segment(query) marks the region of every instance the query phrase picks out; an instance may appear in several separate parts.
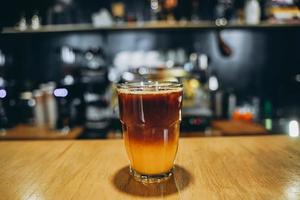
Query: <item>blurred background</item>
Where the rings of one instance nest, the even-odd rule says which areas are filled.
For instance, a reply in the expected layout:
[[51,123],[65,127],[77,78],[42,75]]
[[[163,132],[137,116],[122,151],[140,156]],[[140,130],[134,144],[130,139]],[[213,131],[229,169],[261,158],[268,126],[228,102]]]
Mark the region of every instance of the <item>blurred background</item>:
[[145,80],[162,81],[178,81],[184,84],[184,99],[182,125],[182,136],[215,136],[271,134],[288,134],[292,136],[299,136],[300,98],[300,1],[296,0],[125,0],[91,0],[87,1],[79,0],[11,0],[1,2],[0,12],[0,139],[72,139],[121,138],[121,133],[115,88],[117,83]]

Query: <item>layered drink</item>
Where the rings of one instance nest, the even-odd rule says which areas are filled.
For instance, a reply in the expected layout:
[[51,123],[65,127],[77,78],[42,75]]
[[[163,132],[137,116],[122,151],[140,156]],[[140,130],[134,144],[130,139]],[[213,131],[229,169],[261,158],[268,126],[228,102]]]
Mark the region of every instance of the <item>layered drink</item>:
[[119,102],[120,118],[122,125],[126,150],[130,161],[132,173],[136,179],[145,182],[154,182],[171,176],[178,145],[179,134],[180,130],[182,96],[182,88],[180,84],[176,83],[140,82],[141,83],[120,84],[118,87],[118,98]]

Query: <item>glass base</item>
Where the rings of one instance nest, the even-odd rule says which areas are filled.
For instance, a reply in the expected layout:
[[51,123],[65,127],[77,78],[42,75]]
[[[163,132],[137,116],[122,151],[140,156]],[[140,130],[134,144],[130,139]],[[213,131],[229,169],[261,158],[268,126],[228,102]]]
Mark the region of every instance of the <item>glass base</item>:
[[144,184],[160,183],[161,182],[168,180],[173,174],[173,168],[169,171],[165,173],[153,175],[149,175],[141,174],[137,172],[133,169],[130,166],[130,174],[133,176],[135,180]]

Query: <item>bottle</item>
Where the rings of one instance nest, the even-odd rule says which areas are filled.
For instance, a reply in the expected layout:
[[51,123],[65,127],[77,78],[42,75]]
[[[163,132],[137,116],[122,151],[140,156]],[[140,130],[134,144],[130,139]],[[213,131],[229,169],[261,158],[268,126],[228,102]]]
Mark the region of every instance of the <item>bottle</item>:
[[36,126],[40,127],[44,127],[46,124],[45,108],[45,104],[42,91],[40,90],[35,90],[33,93],[35,101],[34,114],[34,122]]
[[265,128],[270,131],[273,129],[273,122],[272,118],[273,114],[273,107],[271,101],[268,100],[264,102],[263,112],[264,122]]
[[25,124],[32,125],[34,124],[34,112],[35,100],[34,100],[32,92],[30,90],[26,90],[22,92],[21,91],[19,102],[20,115],[21,117],[21,122]]
[[151,16],[151,21],[155,22],[161,19],[162,12],[162,8],[161,3],[159,0],[150,0]]
[[119,1],[116,1],[111,4],[111,8],[112,14],[115,19],[116,23],[121,24],[125,21],[125,4],[123,2]]
[[232,118],[232,115],[234,111],[236,108],[237,102],[237,98],[235,94],[234,93],[230,93],[232,94],[229,94],[228,99],[228,118]]
[[46,121],[47,119],[46,126],[51,130],[55,130],[56,128],[56,124],[58,115],[57,104],[54,94],[54,90],[56,86],[55,83],[51,82],[50,82],[46,84],[42,84],[40,87],[43,92],[44,97],[45,101],[45,105]]
[[234,4],[233,0],[217,0],[217,3],[216,3],[214,16],[216,25],[220,26],[225,25],[229,22],[233,20],[235,16],[234,9]]
[[31,28],[34,30],[36,30],[40,28],[41,24],[41,19],[37,12],[32,16],[31,21]]
[[27,28],[27,24],[26,17],[23,13],[19,21],[16,26],[17,29],[21,31],[25,31]]
[[259,24],[260,22],[261,14],[261,10],[260,5],[258,1],[259,0],[249,0],[246,2],[245,9],[245,22],[248,24]]
[[199,0],[192,0],[192,4],[191,15],[191,21],[194,22],[195,22],[199,21],[200,17],[199,19],[199,13],[198,15],[199,9],[199,2],[200,4]]

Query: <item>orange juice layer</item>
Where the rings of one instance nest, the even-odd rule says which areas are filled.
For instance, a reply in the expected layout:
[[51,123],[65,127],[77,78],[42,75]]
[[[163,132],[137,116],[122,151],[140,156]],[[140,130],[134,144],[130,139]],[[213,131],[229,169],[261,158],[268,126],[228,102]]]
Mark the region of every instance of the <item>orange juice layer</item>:
[[[171,132],[166,131],[169,129],[164,129],[165,131],[161,133],[164,136],[158,136],[159,132],[154,133],[154,136],[144,137],[144,140],[141,140],[141,137],[137,138],[133,137],[132,138],[130,133],[124,131],[124,138],[126,150],[129,157],[132,168],[139,173],[144,174],[150,175],[166,173],[172,169],[177,151],[179,134],[179,123],[175,131],[173,128]],[[141,135],[145,135],[143,132]]]

